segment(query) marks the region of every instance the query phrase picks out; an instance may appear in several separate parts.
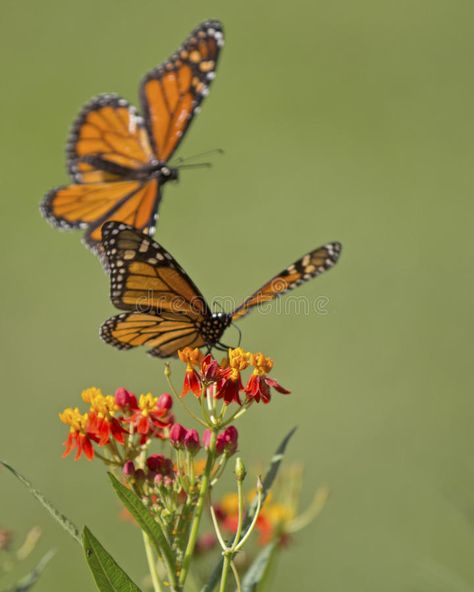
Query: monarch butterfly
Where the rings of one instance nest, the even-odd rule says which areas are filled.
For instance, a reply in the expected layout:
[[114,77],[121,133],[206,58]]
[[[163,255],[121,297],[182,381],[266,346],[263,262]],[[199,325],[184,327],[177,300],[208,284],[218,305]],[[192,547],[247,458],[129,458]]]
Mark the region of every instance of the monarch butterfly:
[[159,244],[143,233],[128,225],[115,221],[109,221],[102,228],[102,242],[111,277],[111,301],[117,308],[127,311],[107,320],[101,327],[101,336],[104,341],[120,349],[129,349],[141,345],[148,346],[150,355],[165,358],[175,355],[179,349],[186,347],[224,347],[219,341],[227,327],[234,321],[243,317],[254,307],[274,299],[304,282],[319,275],[336,264],[341,252],[341,244],[337,242],[329,243],[308,253],[273,278],[247,299],[231,313],[212,313],[200,291],[172,256]]
[[220,51],[224,41],[222,25],[217,21],[206,21],[197,27],[173,56],[167,61],[146,74],[140,85],[140,96],[144,118],[140,116],[135,108],[124,99],[114,94],[102,94],[91,100],[82,110],[73,126],[67,146],[67,164],[73,183],[52,189],[45,197],[41,205],[42,215],[56,227],[66,229],[85,228],[84,242],[97,253],[100,249],[101,227],[108,220],[122,221],[150,235],[154,233],[158,207],[161,199],[162,186],[168,181],[178,179],[178,170],[166,164],[179,145],[208,90],[215,73]]

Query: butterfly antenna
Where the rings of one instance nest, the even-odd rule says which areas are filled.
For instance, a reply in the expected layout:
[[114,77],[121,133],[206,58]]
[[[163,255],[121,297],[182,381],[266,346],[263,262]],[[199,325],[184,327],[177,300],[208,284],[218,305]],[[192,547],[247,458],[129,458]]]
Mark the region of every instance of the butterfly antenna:
[[188,169],[199,168],[210,168],[212,167],[212,163],[208,162],[203,162],[205,163],[199,163],[187,164],[175,166],[175,168],[179,169],[183,169],[188,168]]
[[191,160],[205,156],[216,153],[219,154],[224,154],[224,150],[220,148],[217,148],[210,150],[199,153],[183,158],[184,157],[179,157],[174,161],[173,165],[178,165]]

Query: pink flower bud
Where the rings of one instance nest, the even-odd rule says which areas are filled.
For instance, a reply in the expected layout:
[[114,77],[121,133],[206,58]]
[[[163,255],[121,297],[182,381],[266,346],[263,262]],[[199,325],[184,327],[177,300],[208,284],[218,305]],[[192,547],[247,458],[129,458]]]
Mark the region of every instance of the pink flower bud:
[[218,435],[217,439],[216,448],[218,454],[224,453],[228,456],[232,456],[237,451],[238,443],[238,433],[237,429],[233,426],[229,426],[222,433]]
[[154,476],[154,482],[157,486],[161,486],[163,483],[164,478],[162,474],[160,473]]
[[171,477],[167,476],[165,476],[163,482],[164,486],[167,488],[171,488],[173,485],[173,480]]
[[166,410],[170,410],[172,408],[173,404],[173,400],[170,394],[168,393],[164,393],[158,397],[157,407],[160,409]]
[[128,476],[133,476],[135,473],[135,468],[134,464],[132,460],[127,460],[123,466],[122,471],[123,475]]
[[199,450],[201,448],[199,436],[198,432],[194,429],[189,429],[184,438],[184,445],[185,449],[189,451],[194,456]]
[[134,394],[122,387],[121,387],[116,390],[115,395],[115,401],[118,406],[122,408],[130,408],[137,409],[138,407],[137,400]]
[[170,430],[169,437],[172,446],[176,448],[183,448],[184,442],[187,432],[185,427],[178,423],[174,423]]

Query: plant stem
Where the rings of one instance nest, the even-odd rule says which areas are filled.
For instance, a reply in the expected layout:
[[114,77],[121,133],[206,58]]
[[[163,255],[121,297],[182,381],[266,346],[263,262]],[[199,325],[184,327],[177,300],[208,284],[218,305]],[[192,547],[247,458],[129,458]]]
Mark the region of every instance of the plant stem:
[[189,570],[198,536],[200,523],[204,506],[205,499],[209,488],[212,469],[214,464],[216,447],[217,433],[217,429],[212,429],[211,434],[205,469],[201,479],[200,491],[192,521],[189,537],[184,556],[181,571],[179,577],[179,583],[180,589],[183,589]]
[[224,560],[222,570],[220,586],[219,588],[219,592],[225,592],[227,583],[228,575],[232,560],[230,554],[224,554]]
[[152,547],[150,541],[149,537],[146,533],[142,531],[147,560],[150,573],[153,585],[154,592],[162,592],[162,588],[158,576],[156,563]]
[[233,560],[230,563],[231,568],[233,573],[236,585],[236,592],[241,592],[241,587],[239,574],[237,569]]

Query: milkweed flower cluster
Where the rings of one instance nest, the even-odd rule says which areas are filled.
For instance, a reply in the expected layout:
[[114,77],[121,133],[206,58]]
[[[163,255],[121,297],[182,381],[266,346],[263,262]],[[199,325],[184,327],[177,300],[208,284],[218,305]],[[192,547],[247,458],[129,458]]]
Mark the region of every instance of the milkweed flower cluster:
[[173,402],[171,396],[165,393],[155,398],[151,393],[143,394],[138,398],[132,393],[123,388],[118,388],[114,395],[104,395],[100,389],[93,387],[82,391],[82,401],[90,405],[88,410],[82,414],[78,407],[68,408],[59,414],[60,420],[70,428],[65,447],[64,456],[69,455],[75,448],[77,461],[82,454],[91,461],[96,453],[94,447],[103,449],[108,455],[110,462],[119,462],[122,457],[117,446],[123,447],[123,455],[136,457],[140,452],[140,447],[153,438],[165,439],[174,420],[171,410]]
[[[138,497],[162,529],[175,559],[175,564],[168,573],[171,582],[185,582],[191,558],[199,555],[206,546],[204,539],[199,538],[199,527],[205,502],[223,474],[229,459],[238,452],[239,435],[234,423],[254,404],[271,402],[272,391],[287,395],[291,392],[269,375],[273,368],[273,361],[262,353],[251,353],[239,348],[228,350],[228,355],[220,362],[210,354],[204,355],[199,349],[185,348],[179,352],[179,359],[185,366],[182,387],[177,390],[172,382],[170,365],[164,366],[170,392],[156,396],[150,392],[138,395],[122,387],[113,394],[105,394],[98,388],[92,387],[83,391],[81,397],[85,408],[69,407],[59,414],[60,420],[70,428],[65,444],[64,457],[75,452],[75,460],[99,458],[125,487]],[[244,499],[241,486],[246,474],[241,458],[237,458],[235,471],[238,493],[225,497],[211,509],[219,539],[221,530],[234,536],[233,546],[223,547],[223,553],[229,559],[227,570],[252,531],[257,530],[260,542],[271,541],[277,531],[284,532],[278,525],[288,522],[293,515],[288,508],[268,501],[262,507],[263,491],[261,484],[250,495],[257,503],[254,520],[243,535]],[[179,403],[196,423],[195,427],[176,421],[175,408]],[[195,394],[191,401],[185,397],[190,393]],[[196,406],[193,410],[189,405],[190,401]]]
[[[186,396],[190,391],[199,399],[209,387],[213,387],[213,398],[222,399],[225,404],[235,403],[242,405],[241,395],[245,396],[245,404],[262,402],[266,404],[271,401],[271,388],[282,394],[291,393],[268,375],[273,367],[273,361],[262,353],[249,353],[239,347],[235,349],[230,349],[226,358],[219,364],[210,354],[203,356],[199,349],[185,348],[179,352],[179,359],[187,364],[181,396]],[[242,381],[242,373],[249,368],[254,368],[245,386]]]

